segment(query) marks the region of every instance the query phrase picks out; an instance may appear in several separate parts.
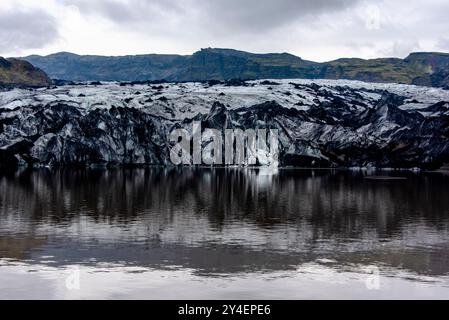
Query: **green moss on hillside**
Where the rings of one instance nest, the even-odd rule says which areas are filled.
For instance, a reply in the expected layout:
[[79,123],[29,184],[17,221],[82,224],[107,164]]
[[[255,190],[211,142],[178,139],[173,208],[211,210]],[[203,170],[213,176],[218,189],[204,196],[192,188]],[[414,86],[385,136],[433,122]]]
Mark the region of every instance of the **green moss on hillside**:
[[0,57],[0,86],[15,87],[13,86],[28,87],[44,87],[50,85],[51,81],[49,77],[41,70],[35,67],[28,62],[22,60],[14,59],[5,59]]

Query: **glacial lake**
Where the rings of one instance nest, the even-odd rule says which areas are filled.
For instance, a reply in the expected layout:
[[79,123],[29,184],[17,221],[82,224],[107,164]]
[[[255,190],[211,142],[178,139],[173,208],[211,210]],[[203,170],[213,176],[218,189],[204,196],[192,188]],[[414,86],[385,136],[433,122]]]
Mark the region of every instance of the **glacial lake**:
[[34,169],[0,174],[0,299],[449,299],[449,172],[394,172],[282,169],[269,175],[256,169],[180,169],[149,168],[141,169]]

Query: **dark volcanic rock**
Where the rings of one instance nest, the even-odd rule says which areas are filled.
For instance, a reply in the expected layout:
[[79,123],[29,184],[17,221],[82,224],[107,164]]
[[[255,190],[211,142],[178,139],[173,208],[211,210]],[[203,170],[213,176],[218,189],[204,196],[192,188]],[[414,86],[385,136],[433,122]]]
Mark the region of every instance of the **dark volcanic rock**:
[[231,79],[226,81],[225,82],[225,86],[245,86],[249,85],[244,81],[239,79]]

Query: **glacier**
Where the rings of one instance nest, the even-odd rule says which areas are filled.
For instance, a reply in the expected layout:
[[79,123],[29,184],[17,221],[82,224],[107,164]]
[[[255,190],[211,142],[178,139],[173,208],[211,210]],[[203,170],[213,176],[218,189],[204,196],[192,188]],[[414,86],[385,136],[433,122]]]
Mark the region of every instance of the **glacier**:
[[381,84],[342,80],[271,80],[246,81],[173,83],[121,83],[115,82],[83,83],[38,89],[14,89],[0,92],[0,168],[8,168],[20,165],[37,166],[80,165],[158,165],[171,166],[169,133],[176,129],[190,128],[193,122],[201,122],[203,128],[224,129],[279,129],[281,166],[310,167],[360,167],[436,169],[449,165],[449,91],[443,89],[397,84]]

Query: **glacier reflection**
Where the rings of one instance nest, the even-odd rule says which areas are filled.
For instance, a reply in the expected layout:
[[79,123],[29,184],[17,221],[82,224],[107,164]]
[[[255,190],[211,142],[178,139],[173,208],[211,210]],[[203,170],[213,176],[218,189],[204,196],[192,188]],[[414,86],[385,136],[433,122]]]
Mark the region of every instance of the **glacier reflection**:
[[416,276],[416,281],[427,276],[443,281],[445,287],[449,284],[449,200],[449,176],[435,173],[399,173],[406,180],[386,180],[366,179],[367,172],[359,171],[281,169],[274,175],[265,175],[256,169],[184,169],[151,168],[147,169],[53,169],[25,170],[0,176],[0,273],[16,264],[62,269],[72,265],[95,269],[105,265],[148,270],[190,272],[200,279],[219,276],[232,278],[239,274],[261,273],[266,274],[285,273],[295,275],[298,268],[317,263],[337,272],[352,271],[354,267],[376,265],[394,278],[395,274],[403,272]]

